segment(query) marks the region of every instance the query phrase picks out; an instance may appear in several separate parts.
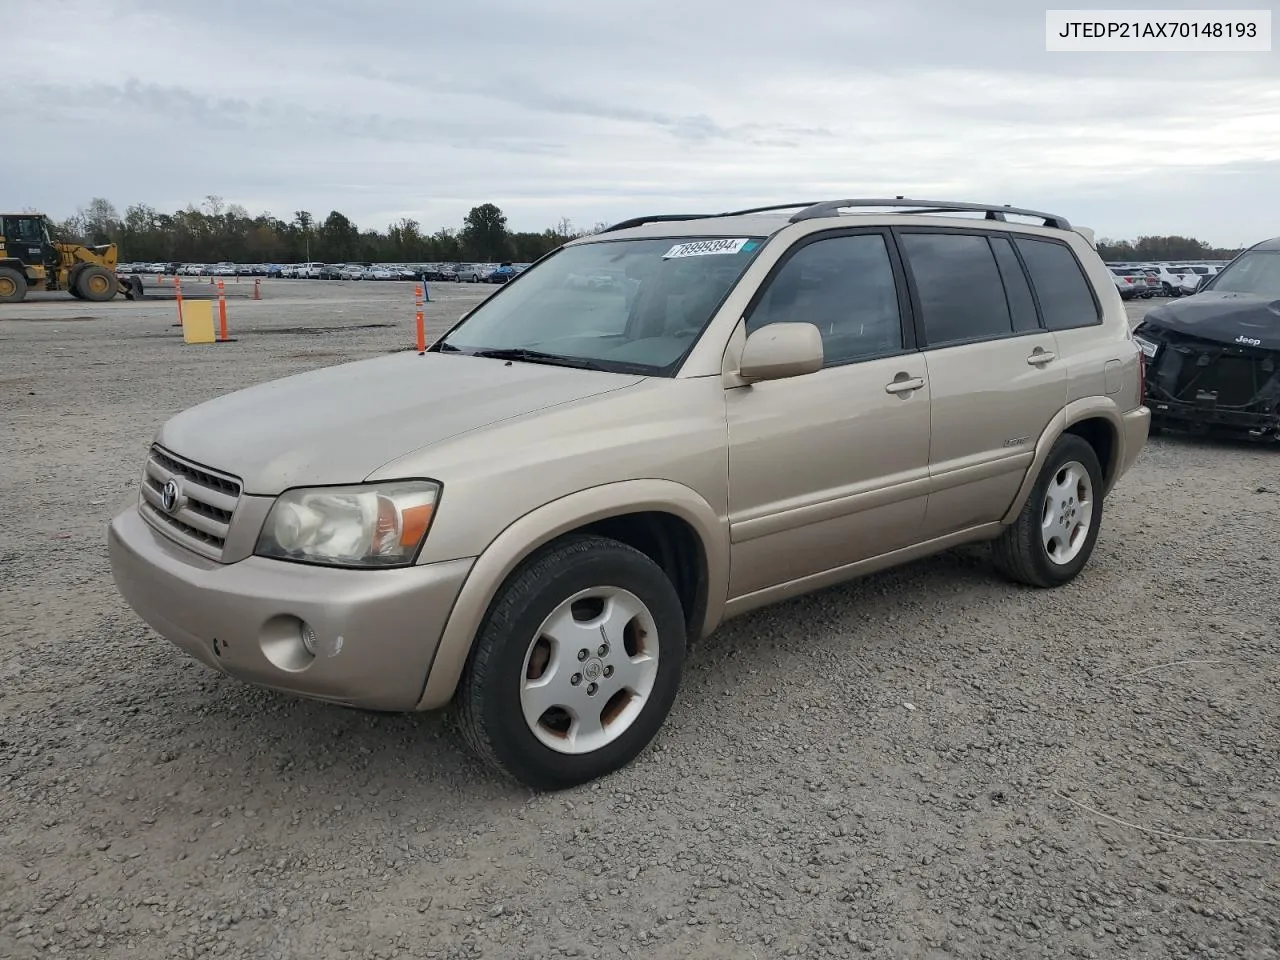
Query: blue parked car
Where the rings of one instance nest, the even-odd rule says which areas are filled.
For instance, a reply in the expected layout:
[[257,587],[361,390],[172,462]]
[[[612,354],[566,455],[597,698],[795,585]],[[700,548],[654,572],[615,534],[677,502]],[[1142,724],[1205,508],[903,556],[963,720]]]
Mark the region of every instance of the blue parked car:
[[489,275],[486,279],[490,282],[499,284],[504,283],[516,275],[516,271],[511,263],[502,263],[494,270]]

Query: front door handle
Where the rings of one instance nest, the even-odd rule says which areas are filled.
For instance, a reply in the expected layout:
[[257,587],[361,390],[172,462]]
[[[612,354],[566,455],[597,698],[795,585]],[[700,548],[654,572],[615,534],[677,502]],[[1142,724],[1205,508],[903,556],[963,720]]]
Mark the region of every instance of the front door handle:
[[916,377],[907,379],[896,379],[885,386],[886,392],[892,394],[899,394],[912,392],[921,388],[925,385],[923,378]]
[[1056,359],[1056,353],[1037,348],[1031,355],[1027,357],[1027,364],[1036,366],[1046,364]]

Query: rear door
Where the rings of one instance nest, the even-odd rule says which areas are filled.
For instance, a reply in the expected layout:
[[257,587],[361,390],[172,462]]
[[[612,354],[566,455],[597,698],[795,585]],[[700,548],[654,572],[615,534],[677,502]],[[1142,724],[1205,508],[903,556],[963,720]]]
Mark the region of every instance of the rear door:
[[1103,321],[1102,307],[1075,253],[1066,242],[1049,238],[1018,236],[1013,242],[1028,274],[1043,326],[1055,335],[1058,357],[1057,363],[1066,378],[1067,402],[1090,396],[1116,395],[1123,382],[1107,373],[1109,363],[1116,369],[1125,355],[1125,342],[1097,335]]
[[935,228],[899,228],[896,232],[911,286],[917,337],[923,346],[931,392],[930,488],[923,533],[928,540],[1000,519],[1010,506],[1033,459],[1036,441],[1066,402],[1066,377],[1054,334],[1041,326],[1034,298],[1010,236],[978,230]]

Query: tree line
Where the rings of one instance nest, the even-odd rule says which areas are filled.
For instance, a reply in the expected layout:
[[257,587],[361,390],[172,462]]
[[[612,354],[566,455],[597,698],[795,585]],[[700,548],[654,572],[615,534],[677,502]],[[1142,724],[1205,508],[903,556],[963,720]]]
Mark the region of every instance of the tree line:
[[404,217],[381,230],[362,229],[336,209],[320,220],[307,210],[296,211],[287,219],[268,213],[252,215],[243,207],[210,195],[201,203],[168,214],[145,204],[130,204],[121,216],[110,201],[98,197],[56,226],[61,239],[89,244],[117,243],[122,262],[260,263],[325,262],[531,262],[569,240],[603,228],[602,223],[587,231],[576,230],[568,218],[541,232],[509,231],[505,214],[491,202],[472,208],[459,229],[441,228],[428,235],[418,221]]
[[1097,240],[1097,249],[1104,261],[1129,261],[1133,262],[1231,259],[1240,252],[1240,248],[1235,249],[1217,248],[1194,238],[1173,235],[1169,236],[1140,236],[1136,241],[1101,239]]
[[[603,229],[602,222],[587,230],[577,230],[567,218],[540,232],[509,231],[505,214],[492,202],[472,207],[459,229],[444,227],[427,234],[418,221],[404,217],[381,230],[360,228],[336,209],[320,220],[307,210],[296,211],[287,219],[268,213],[252,215],[243,207],[211,194],[201,203],[167,214],[145,204],[131,204],[121,216],[107,199],[95,198],[57,227],[63,239],[92,244],[115,242],[123,261],[274,263],[307,262],[531,262],[571,239]],[[1098,252],[1107,261],[1164,261],[1232,258],[1239,250],[1216,248],[1194,238],[1179,236],[1141,236],[1134,240],[1098,239]]]

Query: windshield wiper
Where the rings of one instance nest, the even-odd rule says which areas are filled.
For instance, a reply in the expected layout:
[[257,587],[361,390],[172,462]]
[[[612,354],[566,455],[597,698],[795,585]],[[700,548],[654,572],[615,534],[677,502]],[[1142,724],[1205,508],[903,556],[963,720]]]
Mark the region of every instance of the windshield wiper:
[[602,371],[606,369],[603,365],[590,359],[561,355],[523,348],[493,348],[471,351],[469,355],[485,358],[515,361],[521,361],[571,367],[591,370]]

